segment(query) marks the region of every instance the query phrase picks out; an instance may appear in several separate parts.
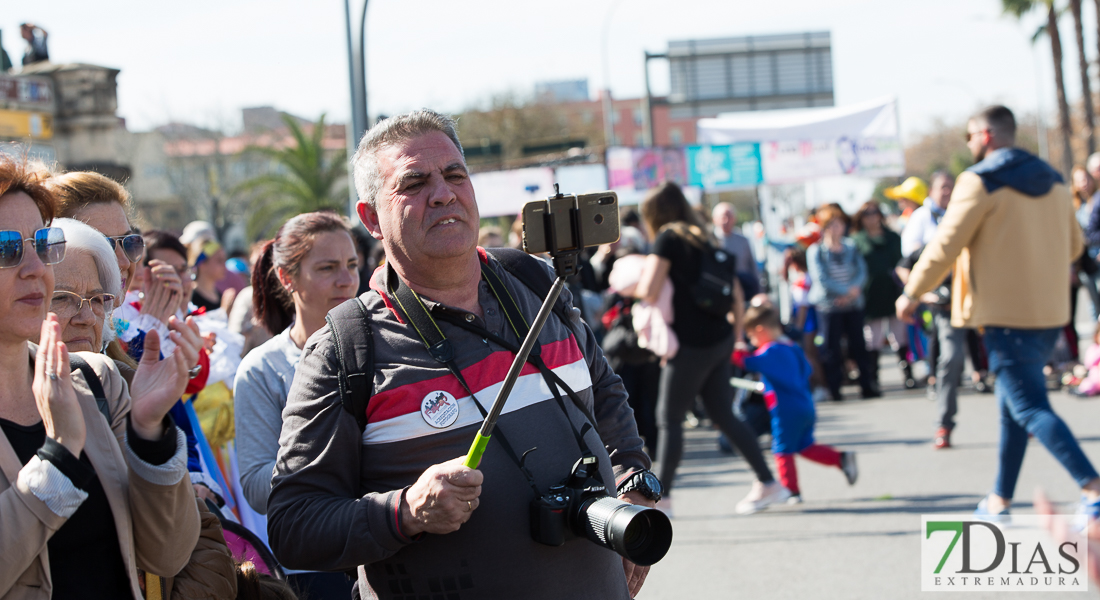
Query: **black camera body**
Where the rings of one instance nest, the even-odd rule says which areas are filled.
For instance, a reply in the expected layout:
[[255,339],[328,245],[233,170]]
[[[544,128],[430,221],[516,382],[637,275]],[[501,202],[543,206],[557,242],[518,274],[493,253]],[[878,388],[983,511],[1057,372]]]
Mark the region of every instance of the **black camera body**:
[[551,487],[547,493],[531,502],[531,530],[532,538],[545,545],[560,546],[567,540],[584,534],[577,532],[578,517],[583,514],[585,504],[601,498],[610,498],[605,486],[597,482],[593,476],[594,472],[598,467],[598,460],[590,455],[577,461],[571,474],[563,481]]
[[597,479],[598,460],[590,454],[586,454],[574,464],[571,474],[560,483],[550,488],[547,493],[531,502],[530,518],[531,534],[534,541],[551,546],[561,546],[568,540],[581,537],[608,548],[642,566],[652,565],[664,557],[671,545],[672,527],[667,515],[659,511],[619,500],[611,495],[604,484]]

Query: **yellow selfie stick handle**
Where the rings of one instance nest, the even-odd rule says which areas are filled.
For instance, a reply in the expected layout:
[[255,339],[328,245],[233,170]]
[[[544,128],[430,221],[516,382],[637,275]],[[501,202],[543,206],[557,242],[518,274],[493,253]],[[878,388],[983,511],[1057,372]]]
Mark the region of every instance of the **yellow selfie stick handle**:
[[515,357],[495,400],[488,414],[485,418],[463,464],[467,467],[475,469],[477,468],[485,451],[492,432],[510,393],[547,319],[565,284],[565,278],[558,277],[553,284],[521,346]]
[[467,467],[473,469],[477,469],[490,439],[490,436],[483,435],[479,432],[476,436],[463,464]]

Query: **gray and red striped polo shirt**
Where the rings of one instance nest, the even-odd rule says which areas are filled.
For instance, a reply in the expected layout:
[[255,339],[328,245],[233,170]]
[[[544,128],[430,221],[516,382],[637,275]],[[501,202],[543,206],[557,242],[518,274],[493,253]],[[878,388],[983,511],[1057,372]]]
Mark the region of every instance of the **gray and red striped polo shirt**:
[[[374,394],[367,407],[367,428],[360,434],[355,418],[341,408],[337,380],[337,358],[328,326],[315,333],[306,344],[284,413],[279,455],[269,506],[269,538],[278,558],[289,568],[345,571],[359,566],[361,588],[379,599],[538,598],[625,599],[629,597],[619,556],[584,539],[571,540],[561,547],[544,546],[530,539],[528,514],[533,491],[497,438],[502,431],[518,454],[537,447],[525,460],[541,492],[566,477],[581,453],[567,417],[579,432],[587,419],[566,397],[564,413],[540,373],[527,364],[511,394],[480,467],[485,476],[480,506],[460,531],[410,540],[400,532],[397,517],[401,492],[431,466],[466,454],[482,418],[474,400],[447,367],[431,358],[417,334],[392,307],[386,292],[392,272],[381,268],[372,276],[371,290],[362,296],[372,320],[375,357]],[[612,372],[589,329],[580,319],[567,290],[562,294],[574,317],[567,323],[552,315],[539,338],[543,361],[576,392],[598,423],[584,435],[587,446],[599,457],[602,476],[610,489],[629,471],[649,467],[620,378]],[[488,410],[513,358],[511,351],[436,317],[437,324],[454,347],[458,366],[477,400]],[[455,313],[518,345],[519,341],[485,281],[478,287],[483,318],[424,299],[430,314]],[[479,249],[481,259],[498,274],[530,323],[543,300]]]

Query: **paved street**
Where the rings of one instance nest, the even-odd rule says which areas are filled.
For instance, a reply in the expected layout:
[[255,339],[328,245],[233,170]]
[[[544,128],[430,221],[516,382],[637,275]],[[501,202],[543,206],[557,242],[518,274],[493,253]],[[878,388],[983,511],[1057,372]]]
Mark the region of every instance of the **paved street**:
[[[935,451],[930,445],[935,407],[922,390],[899,390],[897,369],[884,364],[882,370],[888,398],[871,401],[854,400],[819,405],[818,441],[859,452],[860,479],[850,488],[839,471],[799,459],[799,476],[805,502],[802,506],[783,506],[745,517],[734,514],[734,504],[747,493],[753,476],[743,460],[718,453],[715,431],[700,429],[688,431],[686,452],[675,490],[675,540],[669,555],[653,569],[639,599],[726,598],[809,599],[920,598],[920,515],[932,513],[971,512],[981,496],[991,488],[995,474],[998,431],[995,396],[978,394],[967,386],[962,394],[953,450]],[[1033,491],[1040,487],[1072,513],[1079,494],[1070,477],[1039,443],[1032,439],[1018,485],[1015,513],[1030,514]],[[1055,409],[1067,422],[1094,463],[1100,462],[1100,399],[1080,400],[1059,392],[1052,396]],[[1024,598],[1095,598],[1095,585],[1089,594],[1024,594]],[[978,593],[966,598],[995,597]]]

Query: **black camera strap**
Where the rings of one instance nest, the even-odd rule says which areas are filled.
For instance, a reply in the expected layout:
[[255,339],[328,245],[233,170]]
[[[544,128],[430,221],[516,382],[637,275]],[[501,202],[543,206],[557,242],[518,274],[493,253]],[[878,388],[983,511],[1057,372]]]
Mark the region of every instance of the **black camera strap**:
[[[569,423],[582,453],[592,454],[583,438],[588,429],[594,429],[595,419],[576,393],[541,359],[541,344],[537,340],[527,360],[539,371]],[[518,339],[524,339],[529,331],[529,325],[515,301],[498,275],[486,265],[482,264],[483,275],[493,294],[502,308],[509,323]],[[484,328],[460,318],[444,314],[441,318],[459,327],[481,336],[499,345],[512,352],[518,352],[519,346]],[[573,425],[561,396],[560,389],[565,392],[586,418],[586,422],[579,432]]]
[[[579,406],[583,406],[576,394],[545,363],[536,353],[537,346],[527,361],[537,368],[546,382],[558,405],[569,421],[571,430],[583,454],[591,454],[583,436],[588,430],[593,428],[587,420],[587,408],[582,408],[586,416],[586,421],[579,432],[573,425],[570,419],[559,389],[565,389],[567,394]],[[451,323],[459,327],[481,336],[499,345],[512,352],[518,352],[518,346],[483,328],[451,315],[440,315],[440,319]]]
[[[484,418],[488,412],[472,391],[457,365],[453,346],[443,333],[417,293],[407,286],[395,272],[391,271],[389,280],[398,282],[396,286],[391,286],[389,291],[432,357],[449,369],[472,399]],[[586,455],[591,454],[583,435],[591,428],[595,420],[578,396],[563,380],[547,366],[540,356],[541,345],[537,342],[527,360],[540,372],[566,419],[582,453]],[[518,306],[497,274],[482,262],[482,274],[505,314],[510,326],[518,339],[523,339],[530,329]],[[466,318],[443,312],[439,318],[491,341],[512,352],[518,352],[519,346],[484,328],[469,322]],[[502,447],[524,475],[537,496],[540,492],[530,472],[524,465],[525,454],[521,457],[515,450],[498,426],[498,434]],[[590,422],[586,422],[578,432],[570,419],[559,389],[563,389]],[[602,481],[597,470],[596,478]]]
[[[398,282],[396,288],[390,287],[391,294],[433,358],[448,368],[469,395],[483,418],[489,414],[468,384],[457,365],[452,344],[444,335],[430,314],[417,293],[407,286],[403,280],[391,271],[389,280]],[[518,455],[502,430],[498,427],[496,435],[506,453],[517,466],[526,479],[537,497],[540,493],[533,476],[524,464],[524,458]]]

